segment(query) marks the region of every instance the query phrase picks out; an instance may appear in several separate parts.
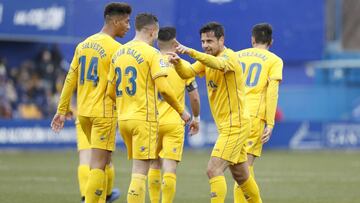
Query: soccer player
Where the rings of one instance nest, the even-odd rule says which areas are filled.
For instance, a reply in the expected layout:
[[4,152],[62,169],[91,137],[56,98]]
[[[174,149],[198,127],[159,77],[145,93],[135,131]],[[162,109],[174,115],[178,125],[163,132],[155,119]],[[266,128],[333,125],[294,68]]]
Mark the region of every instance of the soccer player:
[[136,33],[134,39],[119,48],[113,56],[109,76],[109,90],[108,94],[114,99],[116,95],[116,107],[118,118],[120,133],[126,145],[128,154],[128,158],[133,160],[132,177],[127,196],[128,203],[144,203],[146,189],[145,184],[149,168],[150,160],[157,158],[156,152],[158,125],[158,116],[157,97],[158,91],[167,103],[180,115],[182,119],[186,122],[190,119],[190,115],[184,109],[184,105],[178,102],[175,94],[166,79],[167,74],[167,70],[166,66],[163,62],[160,52],[152,46],[155,40],[158,36],[159,26],[157,17],[151,14],[141,13],[136,16],[135,23]]
[[207,172],[209,180],[211,192],[211,203],[223,203],[226,197],[227,189],[224,172],[228,166],[235,180],[250,198],[250,202],[261,202],[258,186],[253,178],[249,176],[249,172],[245,148],[245,141],[249,135],[250,131],[250,121],[244,105],[245,90],[243,73],[235,53],[224,46],[224,30],[221,24],[214,22],[210,22],[200,29],[201,41],[205,54],[179,44],[177,48],[177,53],[186,54],[198,61],[191,66],[186,66],[174,52],[169,62],[174,63],[177,72],[183,78],[193,77],[197,75],[206,77],[207,88],[210,106],[213,116],[219,132],[218,138],[212,152],[211,157],[208,163]]
[[[269,141],[274,125],[274,121],[277,105],[279,84],[282,79],[283,60],[268,50],[272,44],[272,28],[270,24],[264,23],[257,24],[253,27],[251,41],[253,48],[244,49],[237,52],[238,58],[244,71],[246,78],[245,82],[246,100],[246,106],[250,113],[252,123],[250,136],[246,141],[246,147],[248,162],[252,176],[254,177],[253,165],[256,157],[260,157],[261,155],[263,144]],[[241,199],[243,195],[241,190],[235,182],[234,193],[234,199],[237,200]],[[237,203],[242,201],[234,201]]]
[[115,37],[124,37],[130,27],[129,22],[129,17],[131,13],[131,7],[125,3],[110,3],[105,7],[104,14],[105,22],[103,27],[100,32],[89,37],[77,46],[75,52],[70,68],[66,78],[59,102],[58,108],[51,125],[54,131],[58,132],[63,128],[65,117],[73,91],[77,88],[77,117],[82,129],[86,135],[91,147],[90,170],[85,191],[85,202],[90,203],[98,203],[99,199],[105,202],[104,195],[106,188],[106,184],[105,171],[106,165],[110,163],[111,153],[115,147],[116,115],[114,111],[114,103],[111,98],[105,96],[107,85],[107,77],[111,56],[120,45],[115,39]]
[[[159,128],[157,154],[162,158],[162,165],[159,158],[151,161],[150,168],[148,175],[148,183],[150,199],[152,203],[156,203],[160,202],[160,190],[162,193],[161,203],[172,203],[175,196],[176,188],[176,171],[177,165],[181,160],[184,142],[184,123],[177,112],[167,103],[162,98],[159,94],[160,101],[159,106]],[[190,126],[190,134],[196,134],[199,129],[199,124],[200,118],[199,114],[200,110],[200,101],[195,78],[192,78],[185,80],[179,77],[172,64],[168,62],[168,57],[167,52],[174,52],[177,45],[176,40],[176,29],[173,27],[164,27],[159,30],[158,37],[158,46],[163,57],[163,64],[166,65],[168,72],[167,80],[176,95],[178,101],[184,105],[185,103],[185,88],[187,91],[189,96],[193,114],[194,116]],[[164,172],[161,182],[161,164]],[[184,64],[189,62],[183,61]]]

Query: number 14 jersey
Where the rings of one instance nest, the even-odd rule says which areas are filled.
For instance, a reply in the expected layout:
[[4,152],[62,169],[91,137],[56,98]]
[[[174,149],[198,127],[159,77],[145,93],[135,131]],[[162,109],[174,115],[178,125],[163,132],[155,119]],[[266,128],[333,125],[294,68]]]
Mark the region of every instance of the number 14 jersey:
[[251,116],[260,118],[265,120],[266,112],[266,93],[269,80],[282,80],[282,75],[283,63],[282,59],[273,53],[265,49],[253,48],[237,51],[238,58],[243,70],[245,78],[245,89],[246,95],[245,99],[246,107]]
[[114,106],[114,102],[108,97],[106,97],[107,80],[112,54],[122,45],[110,36],[104,33],[97,33],[87,38],[77,46],[66,79],[67,86],[69,90],[63,90],[58,109],[58,112],[65,114],[68,109],[70,100],[73,90],[77,87],[77,109],[78,115],[88,117],[116,117]]

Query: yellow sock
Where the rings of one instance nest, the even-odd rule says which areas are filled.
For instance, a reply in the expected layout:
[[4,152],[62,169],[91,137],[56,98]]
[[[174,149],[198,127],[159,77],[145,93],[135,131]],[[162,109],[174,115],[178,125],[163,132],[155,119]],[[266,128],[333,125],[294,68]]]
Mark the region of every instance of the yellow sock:
[[246,199],[245,198],[244,194],[242,190],[238,185],[236,181],[234,184],[233,194],[234,192],[234,203],[247,203]]
[[107,177],[108,175],[106,171],[106,167],[105,170],[105,174],[103,182],[103,190],[102,195],[101,195],[98,203],[106,203],[107,192],[105,191],[107,191],[108,181],[108,177]]
[[241,185],[240,186],[245,196],[248,203],[262,203],[261,197],[260,196],[260,192],[258,187],[253,177],[250,175],[248,179]]
[[152,203],[159,203],[160,201],[161,183],[161,170],[159,169],[154,169],[150,168],[148,174],[148,186],[150,201]]
[[88,203],[98,203],[101,195],[105,192],[103,186],[104,188],[105,173],[103,170],[99,169],[91,169],[90,171],[88,180],[86,188],[85,198],[85,202]]
[[131,182],[129,188],[127,196],[127,202],[130,203],[145,203],[146,186],[146,176],[141,174],[132,174]]
[[209,180],[211,192],[211,203],[224,203],[226,197],[227,189],[226,181],[224,176],[218,176],[214,177]]
[[254,169],[253,165],[251,165],[250,164],[249,169],[250,174],[255,180]]
[[176,174],[172,173],[164,173],[163,177],[162,188],[162,203],[172,203],[175,196],[176,190]]
[[82,197],[85,197],[85,193],[86,185],[88,180],[90,169],[89,165],[79,165],[78,168],[78,178],[80,193]]
[[110,195],[111,195],[114,185],[115,175],[115,170],[113,165],[109,166],[110,165],[106,165],[105,172],[107,176],[107,187],[106,189],[107,193],[105,194]]

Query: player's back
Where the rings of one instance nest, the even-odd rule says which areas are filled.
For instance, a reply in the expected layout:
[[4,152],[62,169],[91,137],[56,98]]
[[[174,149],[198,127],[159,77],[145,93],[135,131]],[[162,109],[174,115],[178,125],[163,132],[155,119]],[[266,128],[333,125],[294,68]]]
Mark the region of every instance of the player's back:
[[114,52],[120,45],[120,44],[107,34],[102,33],[98,33],[89,37],[77,46],[73,62],[77,62],[78,77],[77,96],[78,115],[89,117],[112,117],[116,116],[114,109],[114,104],[111,99],[105,96],[107,84],[107,77],[109,70],[111,57]]
[[[185,91],[186,85],[187,85],[195,79],[191,78],[187,80],[182,79],[177,73],[173,65],[168,61],[168,57],[167,56],[163,56],[163,60],[162,60],[164,64],[167,68],[167,74],[168,72],[167,80],[176,95],[177,100],[183,105],[184,105],[185,101]],[[159,103],[158,107],[159,111],[159,125],[168,124],[184,124],[184,122],[181,118],[179,114],[162,98],[160,94],[159,95]],[[183,60],[182,59],[182,63],[188,63],[187,61]]]
[[265,49],[253,48],[248,48],[237,52],[238,58],[244,72],[245,80],[246,104],[247,108],[252,116],[258,117],[265,120],[266,108],[266,90],[268,85],[268,81],[272,79],[277,80],[282,80],[282,66],[283,62],[278,56],[271,52]]
[[116,88],[116,103],[118,114],[118,120],[134,120],[157,121],[157,91],[155,87],[154,79],[160,76],[167,75],[165,66],[160,64],[161,55],[160,55],[159,51],[144,42],[133,40],[120,47],[113,56],[111,67],[115,72]]

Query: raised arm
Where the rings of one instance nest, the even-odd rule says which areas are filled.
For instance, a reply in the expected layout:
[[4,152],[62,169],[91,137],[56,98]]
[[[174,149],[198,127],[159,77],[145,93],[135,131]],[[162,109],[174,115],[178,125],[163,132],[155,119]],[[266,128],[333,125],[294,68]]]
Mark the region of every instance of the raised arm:
[[227,71],[232,70],[233,65],[228,55],[223,54],[219,56],[213,56],[205,53],[199,52],[193,49],[187,47],[181,44],[178,44],[177,49],[176,47],[177,52],[182,54],[186,54],[200,62],[206,66],[210,68],[219,70],[223,71]]

